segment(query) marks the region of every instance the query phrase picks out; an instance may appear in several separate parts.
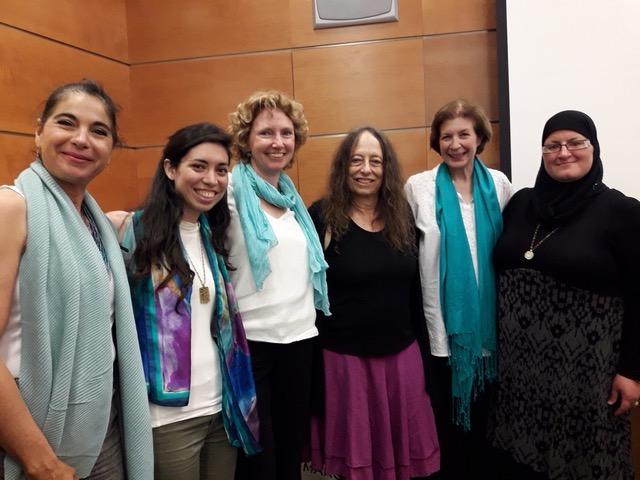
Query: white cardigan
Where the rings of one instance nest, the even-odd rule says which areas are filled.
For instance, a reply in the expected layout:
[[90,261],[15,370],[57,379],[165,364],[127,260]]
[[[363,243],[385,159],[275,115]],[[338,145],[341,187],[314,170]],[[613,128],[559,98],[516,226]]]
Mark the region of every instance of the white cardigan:
[[[405,186],[406,195],[415,219],[416,225],[420,232],[419,247],[419,259],[424,311],[429,335],[431,355],[441,357],[449,356],[448,338],[442,315],[440,300],[439,270],[440,256],[440,233],[435,214],[435,181],[439,166],[433,169],[411,176]],[[473,202],[467,203],[458,195],[465,229],[470,247],[474,269],[477,278],[477,247],[475,227],[475,214]],[[501,210],[505,207],[514,192],[513,187],[504,174],[498,170],[489,169],[492,176]]]

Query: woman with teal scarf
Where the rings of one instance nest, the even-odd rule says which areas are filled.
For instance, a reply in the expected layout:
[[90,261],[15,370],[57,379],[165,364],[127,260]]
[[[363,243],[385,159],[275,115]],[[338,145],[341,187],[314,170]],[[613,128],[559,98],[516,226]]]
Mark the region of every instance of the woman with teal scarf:
[[239,456],[236,480],[300,480],[301,448],[305,442],[309,419],[312,352],[314,340],[318,333],[315,324],[315,308],[329,314],[325,271],[327,267],[316,231],[307,210],[292,181],[283,170],[292,164],[295,152],[306,140],[308,128],[301,105],[279,92],[255,92],[231,114],[231,131],[234,139],[233,154],[238,163],[233,171],[229,199],[231,223],[227,240],[230,251],[229,259],[234,268],[230,273],[235,288],[251,353],[253,371],[256,383],[262,452],[254,457]]
[[59,87],[50,94],[38,121],[36,131],[36,160],[20,174],[14,185],[0,189],[0,372],[0,478],[122,480],[126,478],[148,480],[153,478],[152,445],[143,373],[125,269],[117,240],[109,221],[85,188],[109,163],[114,146],[118,144],[116,106],[107,93],[96,82],[84,80]]
[[436,114],[431,126],[430,147],[442,156],[443,163],[434,169],[412,176],[404,187],[420,233],[419,256],[425,318],[427,322],[431,354],[431,393],[441,449],[441,479],[493,478],[485,469],[489,452],[485,438],[487,392],[496,376],[496,287],[492,261],[492,250],[502,230],[502,210],[512,195],[512,186],[502,172],[487,168],[477,156],[482,152],[492,134],[490,122],[480,107],[463,100],[455,100],[445,105]]
[[181,128],[170,136],[157,167],[150,190],[141,210],[134,212],[111,212],[109,216],[118,230],[127,264],[135,317],[149,398],[153,432],[156,480],[171,479],[232,479],[234,474],[238,447],[251,456],[259,451],[256,397],[247,343],[229,277],[227,257],[224,241],[230,215],[226,199],[231,137],[212,123],[199,123]]

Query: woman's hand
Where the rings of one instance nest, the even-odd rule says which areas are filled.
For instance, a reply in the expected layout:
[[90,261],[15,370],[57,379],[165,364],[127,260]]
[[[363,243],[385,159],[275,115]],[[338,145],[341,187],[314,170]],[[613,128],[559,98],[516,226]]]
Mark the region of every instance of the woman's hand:
[[48,461],[39,462],[39,465],[29,468],[25,465],[25,472],[27,480],[79,480],[79,478],[76,474],[75,469],[66,464],[56,457],[54,457]]
[[619,401],[619,406],[613,414],[617,416],[622,414],[637,406],[640,399],[640,384],[634,380],[618,374],[614,377],[612,384],[610,396],[607,404],[612,405]]

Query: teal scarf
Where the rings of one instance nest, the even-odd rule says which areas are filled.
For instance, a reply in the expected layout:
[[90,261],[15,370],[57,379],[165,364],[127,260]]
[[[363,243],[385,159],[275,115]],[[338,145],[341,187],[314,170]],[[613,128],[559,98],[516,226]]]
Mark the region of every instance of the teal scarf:
[[[90,232],[67,195],[38,160],[18,176],[16,184],[24,194],[27,206],[27,245],[20,262],[19,277],[22,337],[20,380],[21,394],[31,414],[59,458],[75,468],[80,477],[88,477],[100,452],[107,429],[113,390],[112,330],[110,320],[111,302],[108,272],[103,257]],[[117,240],[110,223],[90,195],[86,193],[84,201],[96,224],[113,277],[115,293],[115,339],[119,372],[119,389],[122,402],[121,410],[123,450],[128,478],[152,480],[153,474],[153,459],[151,430],[143,373],[125,269]],[[21,466],[7,456],[5,479],[21,478]]]
[[[440,254],[440,292],[442,313],[449,341],[450,355],[449,359],[452,375],[452,392],[454,408],[454,421],[466,430],[470,428],[470,407],[473,396],[484,389],[485,383],[496,378],[496,286],[492,258],[493,248],[502,230],[502,216],[492,176],[477,156],[474,161],[472,185],[476,227],[478,274],[476,281],[470,249],[461,214],[458,195],[451,179],[446,163],[439,167],[436,178],[436,219],[441,233]],[[483,355],[483,351],[489,352],[489,356]]]
[[323,251],[314,226],[309,214],[292,181],[285,173],[281,171],[277,189],[260,177],[248,163],[238,163],[233,170],[233,193],[239,215],[254,280],[257,290],[261,290],[265,279],[272,272],[267,254],[277,243],[277,239],[264,212],[260,206],[260,198],[279,208],[287,208],[291,209],[307,240],[309,272],[314,291],[314,305],[326,315],[330,315],[326,278],[326,270],[328,266],[324,258]]
[[[181,299],[182,288],[179,277],[175,275],[161,287],[156,288],[168,275],[164,269],[154,267],[148,276],[141,279],[136,276],[134,262],[129,259],[129,278],[137,328],[150,402],[170,407],[188,405],[191,382],[191,286]],[[216,342],[222,380],[222,417],[228,439],[233,446],[242,447],[246,454],[251,455],[261,451],[257,441],[259,428],[255,388],[249,351],[235,296],[223,258],[215,252],[211,242],[212,234],[206,215],[199,215],[200,233],[215,283],[214,311],[211,321],[211,333]],[[142,238],[142,212],[138,211],[128,219],[121,243],[128,251],[127,256],[132,257],[138,239]]]

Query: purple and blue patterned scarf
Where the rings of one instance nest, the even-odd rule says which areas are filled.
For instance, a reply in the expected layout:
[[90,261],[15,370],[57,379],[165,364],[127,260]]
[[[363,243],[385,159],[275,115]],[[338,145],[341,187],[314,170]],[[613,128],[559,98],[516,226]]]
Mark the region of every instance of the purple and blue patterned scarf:
[[[152,403],[167,406],[186,406],[189,400],[191,376],[191,286],[181,300],[180,294],[182,287],[179,277],[175,276],[158,288],[166,276],[166,271],[155,267],[147,278],[140,279],[133,274],[133,261],[128,261],[128,269],[135,317],[149,398]],[[215,282],[215,300],[213,317],[211,323],[211,334],[216,341],[220,362],[222,381],[223,422],[231,444],[244,450],[249,455],[259,452],[258,435],[259,424],[256,403],[256,395],[249,351],[236,299],[223,258],[215,252],[211,242],[211,230],[205,215],[199,217],[200,233]],[[136,238],[142,238],[141,212],[137,211],[132,217],[124,232],[121,242],[131,256],[135,248]]]

